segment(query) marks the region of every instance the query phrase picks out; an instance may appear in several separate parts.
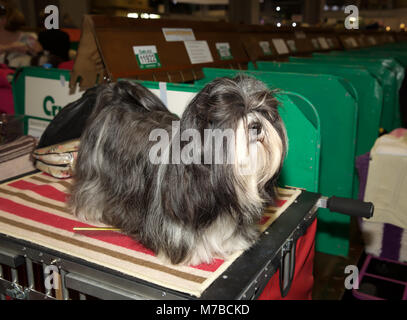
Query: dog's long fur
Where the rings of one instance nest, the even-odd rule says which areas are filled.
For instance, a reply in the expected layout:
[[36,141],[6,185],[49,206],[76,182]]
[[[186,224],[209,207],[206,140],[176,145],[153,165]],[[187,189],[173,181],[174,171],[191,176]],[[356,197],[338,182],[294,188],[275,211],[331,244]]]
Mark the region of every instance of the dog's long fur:
[[[233,79],[225,78],[216,79],[199,92],[189,104],[180,119],[169,111],[157,97],[141,85],[124,81],[105,85],[99,94],[95,108],[81,137],[81,142],[74,177],[75,181],[70,200],[75,215],[86,221],[102,223],[117,227],[163,258],[174,264],[185,263],[193,264],[210,263],[215,256],[226,256],[237,250],[245,250],[255,242],[259,234],[257,226],[265,207],[275,197],[274,188],[286,151],[287,146],[285,129],[277,110],[277,102],[272,92],[259,81],[247,76],[239,76]],[[150,141],[149,136],[153,129],[164,129],[171,135],[171,122],[180,120],[180,131],[187,129],[197,129],[203,138],[205,129],[232,129],[237,133],[234,164],[197,164],[153,164],[149,158],[149,151],[156,142]],[[256,171],[249,175],[241,174],[240,160],[250,144],[255,144],[258,151]],[[257,135],[251,136],[249,129],[257,129]],[[181,148],[189,142],[181,141]],[[169,152],[173,148],[170,140]],[[205,149],[200,156],[204,157]]]

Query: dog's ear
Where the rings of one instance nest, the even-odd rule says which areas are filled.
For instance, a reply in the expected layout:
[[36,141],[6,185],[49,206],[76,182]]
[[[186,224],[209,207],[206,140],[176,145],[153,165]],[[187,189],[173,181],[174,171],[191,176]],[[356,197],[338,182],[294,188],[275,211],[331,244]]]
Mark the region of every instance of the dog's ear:
[[[262,196],[265,200],[268,206],[269,205],[274,206],[276,205],[277,189],[276,190],[277,186],[276,180],[278,180],[274,177],[266,183],[264,187],[264,190]],[[278,175],[279,174],[275,175],[278,176]]]
[[213,209],[215,206],[215,200],[211,183],[210,171],[201,166],[189,165],[177,165],[169,164],[166,176],[162,181],[162,185],[160,186],[163,211],[173,219],[185,225],[189,225],[195,228],[203,227],[214,220],[216,213]]
[[239,202],[236,195],[235,184],[234,180],[231,176],[233,170],[231,165],[212,165],[208,167],[201,165],[170,165],[167,176],[162,182],[160,188],[162,191],[161,195],[163,211],[178,222],[192,226],[196,229],[204,228],[209,225],[218,217],[223,213],[233,214],[235,212],[239,212]]
[[128,111],[146,112],[155,111],[169,112],[166,107],[158,97],[149,90],[140,84],[128,81],[120,81],[118,82],[101,85],[97,88],[97,97],[95,106],[92,117],[96,117],[105,107],[116,108],[122,108]]
[[148,89],[139,83],[127,81],[120,81],[115,84],[114,91],[113,104],[120,105],[141,106],[147,111],[168,111],[166,107],[160,99]]

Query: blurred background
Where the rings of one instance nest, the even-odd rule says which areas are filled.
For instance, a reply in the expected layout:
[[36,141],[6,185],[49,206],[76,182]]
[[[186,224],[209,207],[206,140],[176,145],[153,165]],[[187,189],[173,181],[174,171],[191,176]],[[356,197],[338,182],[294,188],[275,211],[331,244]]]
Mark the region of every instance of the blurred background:
[[350,4],[355,5],[359,8],[360,19],[359,23],[360,29],[385,29],[395,31],[404,30],[407,22],[407,0],[309,0],[305,1],[295,0],[283,0],[279,1],[271,0],[28,0],[8,0],[2,1],[17,8],[24,14],[27,28],[39,28],[41,19],[40,14],[48,4],[57,5],[60,10],[60,23],[63,28],[80,28],[83,15],[88,13],[95,14],[105,14],[119,16],[127,16],[139,19],[154,19],[165,18],[187,20],[187,19],[215,21],[227,21],[237,23],[262,24],[270,24],[278,26],[289,26],[294,27],[316,25],[343,28],[345,6]]

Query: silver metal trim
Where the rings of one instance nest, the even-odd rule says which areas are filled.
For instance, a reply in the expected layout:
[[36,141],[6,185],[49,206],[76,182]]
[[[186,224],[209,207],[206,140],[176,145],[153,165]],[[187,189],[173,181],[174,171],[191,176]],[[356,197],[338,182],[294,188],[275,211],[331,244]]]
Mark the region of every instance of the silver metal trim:
[[[2,280],[3,276],[3,268],[1,264],[0,266],[0,280]],[[0,293],[0,300],[6,300],[5,295]]]
[[18,284],[18,273],[17,269],[13,268],[11,268],[11,274],[12,282],[16,284]]
[[[51,276],[45,271],[47,267],[48,266],[44,263],[42,264],[44,279],[44,283],[45,281],[46,280],[48,276]],[[46,288],[46,285],[45,287],[45,291],[47,292],[45,292],[47,296],[51,296],[52,294],[52,289]],[[45,286],[45,283],[44,284]]]
[[69,300],[69,292],[67,288],[66,287],[65,283],[66,271],[61,269],[60,272],[61,277],[62,291],[63,300]]
[[327,208],[328,197],[325,197],[323,196],[317,201],[316,206],[320,208]]
[[[6,241],[7,247],[20,255],[24,261],[24,256],[30,259],[33,263],[37,263],[49,265],[56,261],[59,269],[60,273],[65,272],[64,278],[68,273],[76,273],[103,283],[111,283],[118,287],[123,289],[142,299],[154,299],[183,300],[187,299],[187,294],[181,294],[173,293],[162,288],[154,286],[141,282],[137,279],[132,280],[130,276],[121,277],[121,276],[109,272],[109,269],[104,270],[96,269],[90,266],[69,260],[57,255],[48,253],[45,247],[43,250],[35,249],[26,244],[23,245],[15,241]],[[65,294],[63,290],[64,299],[69,299],[68,287],[66,286],[66,279],[62,279],[63,286],[65,286]],[[34,294],[29,293],[29,297],[37,294],[34,290]],[[55,299],[49,296],[49,297],[40,299]],[[1,240],[4,244],[4,239],[0,239]],[[37,293],[44,295],[43,293]]]
[[30,258],[26,258],[26,269],[28,284],[28,288],[30,289],[34,289],[35,283],[33,270],[33,266],[32,261]]
[[3,243],[0,243],[0,264],[6,265],[13,268],[16,268],[23,264],[24,264],[24,256],[17,251],[15,251],[9,246],[4,246]]
[[93,279],[88,277],[85,277],[79,274],[72,273],[68,273],[65,277],[66,287],[80,292],[80,300],[86,300],[84,294],[95,297],[100,299],[115,300],[123,300],[132,299],[141,300],[146,298],[136,294],[114,284],[106,282],[102,282],[97,279]]

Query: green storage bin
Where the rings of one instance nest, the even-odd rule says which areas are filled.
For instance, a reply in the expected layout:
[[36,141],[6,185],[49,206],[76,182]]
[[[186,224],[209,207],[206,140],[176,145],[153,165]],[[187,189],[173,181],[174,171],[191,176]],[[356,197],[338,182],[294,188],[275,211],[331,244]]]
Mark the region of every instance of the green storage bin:
[[[366,69],[362,69],[356,66],[338,66],[334,64],[318,64],[298,63],[270,62],[258,61],[256,62],[258,71],[293,72],[298,72],[318,75],[321,74],[329,74],[343,77],[353,85],[357,92],[359,109],[356,151],[356,156],[363,154],[370,151],[379,135],[380,123],[380,119],[382,110],[383,96],[383,91],[379,82],[371,72]],[[249,70],[255,70],[253,64],[249,63]]]
[[336,64],[340,66],[348,65],[359,66],[366,68],[377,77],[383,88],[383,105],[381,121],[381,127],[385,130],[389,132],[401,126],[401,120],[398,94],[404,76],[404,72],[402,66],[392,59],[376,59],[361,57],[353,57],[338,55],[330,55],[314,54],[313,58],[290,57],[290,62],[298,62],[319,64],[323,63],[332,64]]
[[[368,70],[355,66],[338,66],[334,64],[318,64],[299,63],[269,62],[259,61],[256,62],[258,70],[263,71],[298,72],[302,72],[310,74],[329,74],[341,76],[349,81],[353,85],[357,92],[359,109],[356,147],[356,157],[370,151],[379,135],[380,123],[383,99],[383,91],[381,86],[375,77]],[[357,199],[359,188],[359,180],[355,171],[354,178],[353,198]],[[254,70],[254,65],[250,63],[248,68]]]
[[362,48],[358,50],[344,51],[335,51],[329,54],[337,55],[350,56],[364,56],[368,58],[393,59],[400,64],[406,69],[407,64],[407,47],[403,47],[399,48],[395,47],[371,47],[369,48]]
[[25,67],[18,70],[14,76],[12,84],[15,113],[20,115],[24,115],[24,133],[29,134],[35,137],[40,137],[49,123],[62,108],[69,103],[79,99],[83,93],[78,90],[73,94],[70,94],[69,86],[70,72],[66,70],[56,69],[46,69],[39,67]]

